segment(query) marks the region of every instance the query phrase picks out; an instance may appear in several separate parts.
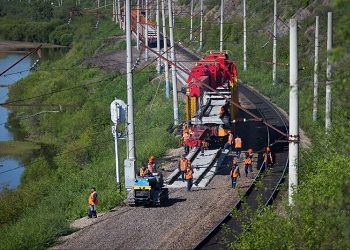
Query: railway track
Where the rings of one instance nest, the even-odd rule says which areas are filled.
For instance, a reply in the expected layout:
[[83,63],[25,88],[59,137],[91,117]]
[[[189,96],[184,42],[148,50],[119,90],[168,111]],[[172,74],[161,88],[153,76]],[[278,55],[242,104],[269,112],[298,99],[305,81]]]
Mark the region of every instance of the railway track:
[[[260,205],[268,205],[272,203],[278,192],[278,187],[284,180],[288,165],[288,143],[280,140],[281,138],[280,134],[266,126],[267,132],[267,141],[270,145],[274,154],[274,159],[275,163],[271,169],[264,171],[260,166],[259,173],[244,195],[232,208],[240,211],[242,206],[243,201],[249,207],[251,211],[257,211]],[[227,241],[233,242],[237,239],[237,235],[242,231],[242,224],[248,222],[248,218],[239,220],[229,213],[211,229],[207,235],[198,242],[194,249],[218,249],[225,248],[224,242]],[[245,85],[240,84],[239,89],[239,93],[243,95],[252,102],[260,116],[267,122],[288,134],[288,129],[287,120],[277,108],[268,100],[252,89]],[[197,55],[177,44],[175,48],[177,53],[181,54],[182,58],[187,58],[189,62],[201,59]],[[181,63],[180,65],[190,68],[189,63]],[[227,235],[227,228],[235,232]],[[258,162],[262,163],[261,154]],[[262,184],[257,187],[258,180]],[[183,78],[182,74],[178,78]],[[223,225],[226,225],[225,230]],[[239,125],[238,126],[238,130],[240,130]]]

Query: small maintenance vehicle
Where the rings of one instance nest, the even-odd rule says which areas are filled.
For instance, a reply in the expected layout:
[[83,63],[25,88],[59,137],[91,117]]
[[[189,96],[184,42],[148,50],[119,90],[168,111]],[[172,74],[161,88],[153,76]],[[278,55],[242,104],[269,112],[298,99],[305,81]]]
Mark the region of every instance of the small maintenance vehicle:
[[142,177],[137,177],[131,190],[128,195],[127,202],[129,206],[136,206],[141,205],[145,206],[149,205],[154,206],[165,206],[169,198],[168,188],[164,188],[163,178],[162,174],[158,173],[153,173],[153,175],[146,176]]

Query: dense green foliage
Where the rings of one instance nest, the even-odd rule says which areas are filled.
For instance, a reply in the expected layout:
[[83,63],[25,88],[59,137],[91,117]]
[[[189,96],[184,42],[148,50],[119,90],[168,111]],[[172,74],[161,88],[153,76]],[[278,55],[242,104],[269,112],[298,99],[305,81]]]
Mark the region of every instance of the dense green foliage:
[[[43,104],[62,104],[63,112],[42,114],[19,122],[28,135],[26,139],[36,143],[41,146],[32,162],[26,162],[26,169],[20,186],[15,190],[0,193],[1,204],[0,209],[0,219],[1,249],[42,249],[52,244],[58,236],[70,231],[69,222],[74,219],[85,216],[87,211],[87,199],[89,188],[93,185],[97,186],[101,203],[98,211],[105,211],[115,206],[123,201],[125,193],[119,189],[115,183],[115,168],[114,141],[111,131],[109,105],[114,98],[126,99],[126,78],[121,72],[107,74],[98,69],[85,67],[82,63],[83,59],[94,54],[97,49],[107,46],[104,41],[108,36],[121,34],[114,23],[106,19],[101,20],[99,29],[95,29],[94,17],[75,17],[71,27],[74,29],[73,48],[59,61],[43,63],[37,72],[10,87],[10,100],[24,99],[49,93],[55,93],[28,100],[31,102]],[[171,100],[164,98],[163,81],[155,79],[154,68],[147,69],[134,75],[135,100],[135,116],[138,164],[152,154],[157,157],[165,153],[166,149],[176,145],[175,137],[166,131],[172,120]],[[15,109],[18,114],[31,114],[41,111],[41,107]],[[120,159],[125,159],[125,140],[120,140]],[[60,90],[75,87],[76,88],[65,91]],[[67,70],[54,70],[63,68]],[[121,125],[120,130],[125,130]]]
[[[350,188],[349,174],[350,164],[349,154],[350,150],[349,121],[349,110],[350,74],[348,69],[350,54],[349,14],[350,8],[350,2],[343,0],[334,1],[332,6],[323,6],[320,1],[286,1],[278,1],[279,16],[286,21],[298,11],[308,7],[310,12],[303,20],[299,21],[298,40],[299,48],[300,120],[301,126],[307,133],[312,142],[312,147],[301,151],[299,170],[299,178],[300,184],[298,193],[295,197],[296,203],[292,208],[287,205],[286,196],[278,207],[273,206],[266,209],[259,215],[248,213],[254,223],[245,225],[247,231],[240,236],[237,242],[229,244],[231,248],[240,249],[346,249],[350,244],[349,230],[350,226],[350,205],[348,197]],[[278,52],[277,78],[278,82],[276,86],[272,86],[272,40],[267,31],[272,29],[272,19],[273,1],[248,1],[247,23],[248,31],[248,69],[245,73],[242,69],[242,40],[243,36],[242,27],[242,16],[234,15],[231,21],[233,25],[225,25],[224,37],[226,41],[224,48],[230,50],[230,55],[238,62],[240,78],[244,82],[253,86],[266,95],[274,102],[288,111],[289,57],[289,47],[288,28],[284,34],[279,36],[277,44]],[[335,48],[331,54],[334,67],[334,80],[332,88],[333,103],[332,130],[327,137],[324,128],[325,69],[326,47],[326,17],[329,10],[333,10],[334,22],[333,26],[335,31],[334,40]],[[320,83],[319,116],[317,122],[312,122],[313,70],[314,35],[313,28],[315,15],[320,15],[320,63]],[[217,23],[205,23],[204,34],[204,51],[219,48],[219,27]],[[183,42],[194,49],[198,49],[198,32],[195,42],[189,43]],[[179,31],[175,32],[180,40],[189,35]],[[237,5],[236,13],[241,10],[243,6]],[[200,24],[196,21],[196,26]]]
[[[75,16],[82,16],[82,7],[91,7],[92,2],[94,1],[84,2],[84,6],[76,6],[76,1],[68,0],[63,7],[56,6],[50,1],[42,1],[36,0],[29,3],[27,2],[0,0],[0,39],[21,41],[54,43],[59,45],[68,46],[72,44],[73,40],[73,28],[68,23],[70,15]],[[100,15],[107,11],[105,8],[104,10],[100,11]]]

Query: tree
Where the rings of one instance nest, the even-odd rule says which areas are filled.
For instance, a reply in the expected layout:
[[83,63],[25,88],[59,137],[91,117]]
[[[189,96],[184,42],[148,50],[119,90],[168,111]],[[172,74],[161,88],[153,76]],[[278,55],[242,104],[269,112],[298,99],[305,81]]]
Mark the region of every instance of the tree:
[[53,7],[49,1],[42,1],[36,0],[38,1],[34,1],[31,8],[31,15],[33,20],[48,20],[52,18],[53,16]]

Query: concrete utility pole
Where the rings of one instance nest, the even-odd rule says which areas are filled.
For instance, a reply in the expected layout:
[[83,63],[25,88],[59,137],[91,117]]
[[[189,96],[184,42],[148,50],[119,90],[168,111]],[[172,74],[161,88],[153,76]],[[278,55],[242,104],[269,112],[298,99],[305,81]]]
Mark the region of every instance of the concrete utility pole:
[[314,88],[313,107],[313,121],[315,121],[317,120],[318,104],[318,63],[319,57],[318,59],[319,53],[319,16],[316,16],[315,35],[315,49],[314,68]]
[[330,55],[329,55],[332,48],[332,12],[328,12],[327,33],[327,64],[326,79],[326,100],[325,121],[325,128],[327,133],[331,128],[331,87],[332,79],[331,81],[332,75],[332,66],[330,62]]
[[126,6],[126,0],[124,2],[124,12],[123,21],[124,19],[123,24],[123,30],[125,33],[126,25],[126,16],[125,12]]
[[119,25],[119,28],[122,29],[122,22],[121,13],[121,9],[120,0],[117,0],[117,13]]
[[112,3],[112,21],[115,21],[115,0],[113,0]]
[[223,48],[223,23],[224,7],[224,0],[221,0],[221,4],[220,19],[220,52],[222,52]]
[[193,37],[193,5],[194,7],[193,3],[194,5],[193,1],[195,0],[191,0],[190,19],[190,41],[192,41]]
[[203,10],[203,0],[200,0],[200,31],[199,46],[199,50],[202,50],[203,48],[203,17],[204,13]]
[[133,87],[132,64],[132,50],[131,41],[132,43],[131,36],[131,11],[130,0],[126,0],[125,10],[126,22],[126,32],[127,56],[126,61],[127,65],[126,69],[127,79],[127,121],[128,151],[128,158],[125,165],[125,184],[127,189],[130,189],[132,187],[135,176],[135,162],[136,158],[135,153],[135,141],[134,122],[133,99]]
[[148,0],[145,0],[145,17],[146,21],[145,26],[145,32],[144,36],[145,42],[146,48],[145,46],[144,57],[145,61],[148,61],[148,47],[147,49],[148,45],[148,20],[149,16],[148,5]]
[[164,55],[165,59],[164,61],[165,79],[165,83],[166,97],[169,98],[170,96],[170,86],[169,75],[168,58],[167,45],[167,41],[166,22],[165,6],[164,1],[166,0],[161,0],[162,7],[162,14],[163,32],[163,48],[165,53]]
[[247,70],[247,48],[246,44],[247,40],[246,33],[246,0],[243,0],[243,34],[243,59],[244,67],[244,71]]
[[[160,28],[159,7],[159,0],[157,0],[156,3],[157,4],[156,9],[156,17],[157,39],[157,53],[160,54]],[[157,62],[157,71],[159,75],[161,71],[161,59],[162,58],[158,57]]]
[[294,205],[293,196],[297,190],[298,182],[298,162],[299,140],[298,107],[298,66],[297,43],[297,21],[291,18],[289,28],[290,26],[290,70],[289,74],[290,82],[289,109],[289,187],[288,191],[289,197],[289,204]]
[[[172,65],[172,77],[173,97],[173,101],[174,121],[174,125],[178,125],[179,123],[178,103],[177,94],[177,83],[176,70],[175,65]],[[173,29],[173,24],[172,5],[172,0],[168,0],[169,16],[169,28],[170,36],[171,56],[171,61],[176,65],[175,49]]]
[[136,44],[138,52],[140,49],[140,0],[137,0],[137,21],[136,26],[137,24],[136,31],[137,29],[136,34],[136,43],[138,44]]
[[274,0],[274,16],[273,33],[273,68],[272,72],[273,76],[273,84],[276,84],[276,77],[277,59],[277,0]]

